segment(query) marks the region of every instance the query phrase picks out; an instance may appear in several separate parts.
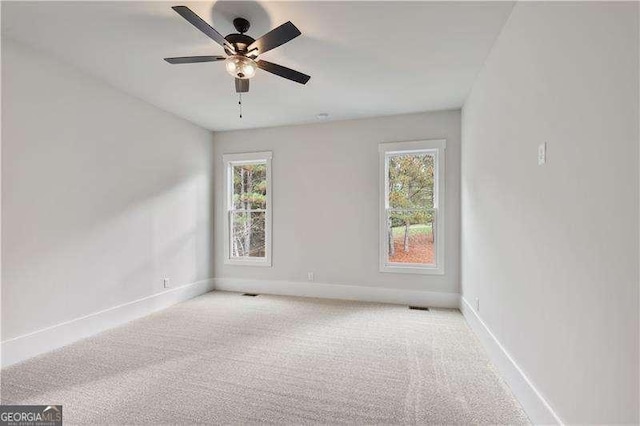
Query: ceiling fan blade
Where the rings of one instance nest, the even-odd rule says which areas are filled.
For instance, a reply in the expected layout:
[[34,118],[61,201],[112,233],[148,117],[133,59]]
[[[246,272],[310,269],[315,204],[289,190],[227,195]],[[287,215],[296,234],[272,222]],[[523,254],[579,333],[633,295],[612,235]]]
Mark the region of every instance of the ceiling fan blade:
[[249,79],[242,79],[236,78],[235,81],[236,92],[239,93],[245,93],[249,91]]
[[164,58],[165,61],[171,64],[186,64],[193,63],[212,62],[225,60],[226,58],[222,56],[191,56],[189,57],[180,57]]
[[293,23],[289,21],[272,30],[253,42],[247,49],[249,51],[254,48],[258,48],[258,53],[261,54],[266,52],[290,41],[300,35],[302,34]]
[[287,79],[297,82],[301,84],[306,84],[311,77],[305,74],[277,64],[262,60],[258,60],[257,63],[258,67],[266,71]]
[[185,6],[175,6],[171,8],[182,16],[186,20],[206,35],[219,44],[224,47],[231,48],[229,49],[234,50],[230,43],[227,42],[224,37],[190,9]]

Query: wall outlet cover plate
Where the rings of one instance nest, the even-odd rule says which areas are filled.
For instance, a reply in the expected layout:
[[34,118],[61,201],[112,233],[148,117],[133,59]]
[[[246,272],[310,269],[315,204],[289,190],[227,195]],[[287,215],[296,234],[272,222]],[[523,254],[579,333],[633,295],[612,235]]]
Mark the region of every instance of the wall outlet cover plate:
[[538,165],[542,165],[546,163],[546,142],[541,144],[538,147]]

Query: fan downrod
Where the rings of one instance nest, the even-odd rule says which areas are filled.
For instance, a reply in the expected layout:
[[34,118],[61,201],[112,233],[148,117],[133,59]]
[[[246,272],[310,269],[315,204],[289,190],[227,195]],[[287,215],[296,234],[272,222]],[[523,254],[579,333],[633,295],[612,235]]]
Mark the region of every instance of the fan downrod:
[[239,17],[233,20],[233,24],[235,28],[240,34],[244,34],[245,33],[249,30],[250,26],[250,25],[249,21],[243,18]]

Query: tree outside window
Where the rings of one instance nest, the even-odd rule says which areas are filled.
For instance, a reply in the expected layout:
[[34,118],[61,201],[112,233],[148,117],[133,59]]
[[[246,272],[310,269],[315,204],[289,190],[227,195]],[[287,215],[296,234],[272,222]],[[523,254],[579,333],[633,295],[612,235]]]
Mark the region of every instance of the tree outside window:
[[225,174],[225,193],[226,215],[225,238],[227,242],[225,248],[225,263],[233,265],[260,266],[271,266],[271,162],[272,156],[271,152],[224,154],[223,158]]
[[388,260],[392,263],[435,264],[434,241],[434,197],[435,155],[428,153],[393,155],[387,158],[388,182]]
[[266,206],[267,200],[266,196],[267,186],[265,163],[233,165],[233,199],[231,257],[265,257],[265,244]]
[[388,262],[393,263],[426,264],[432,266],[435,262],[434,237],[434,226],[435,157],[433,153],[414,153],[410,154],[397,154],[388,156],[387,161],[388,207],[387,212],[388,234]]

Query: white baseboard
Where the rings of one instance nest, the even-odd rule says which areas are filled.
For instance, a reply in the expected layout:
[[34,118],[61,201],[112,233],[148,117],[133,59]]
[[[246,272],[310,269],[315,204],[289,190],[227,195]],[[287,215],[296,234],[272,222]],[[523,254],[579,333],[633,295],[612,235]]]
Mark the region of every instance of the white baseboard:
[[499,371],[531,420],[535,424],[556,424],[563,425],[564,423],[509,353],[475,311],[466,299],[460,296],[460,309],[471,328],[477,335],[487,351],[492,362]]
[[395,289],[376,287],[330,284],[314,282],[305,282],[270,280],[263,280],[228,278],[214,278],[214,285],[216,290],[296,296],[377,302],[413,305],[433,307],[458,308],[459,304],[459,293],[448,293]]
[[207,279],[171,289],[81,317],[45,328],[34,332],[2,341],[0,348],[2,355],[2,368],[72,343],[106,330],[145,316],[173,305],[208,292],[213,289],[213,279]]

